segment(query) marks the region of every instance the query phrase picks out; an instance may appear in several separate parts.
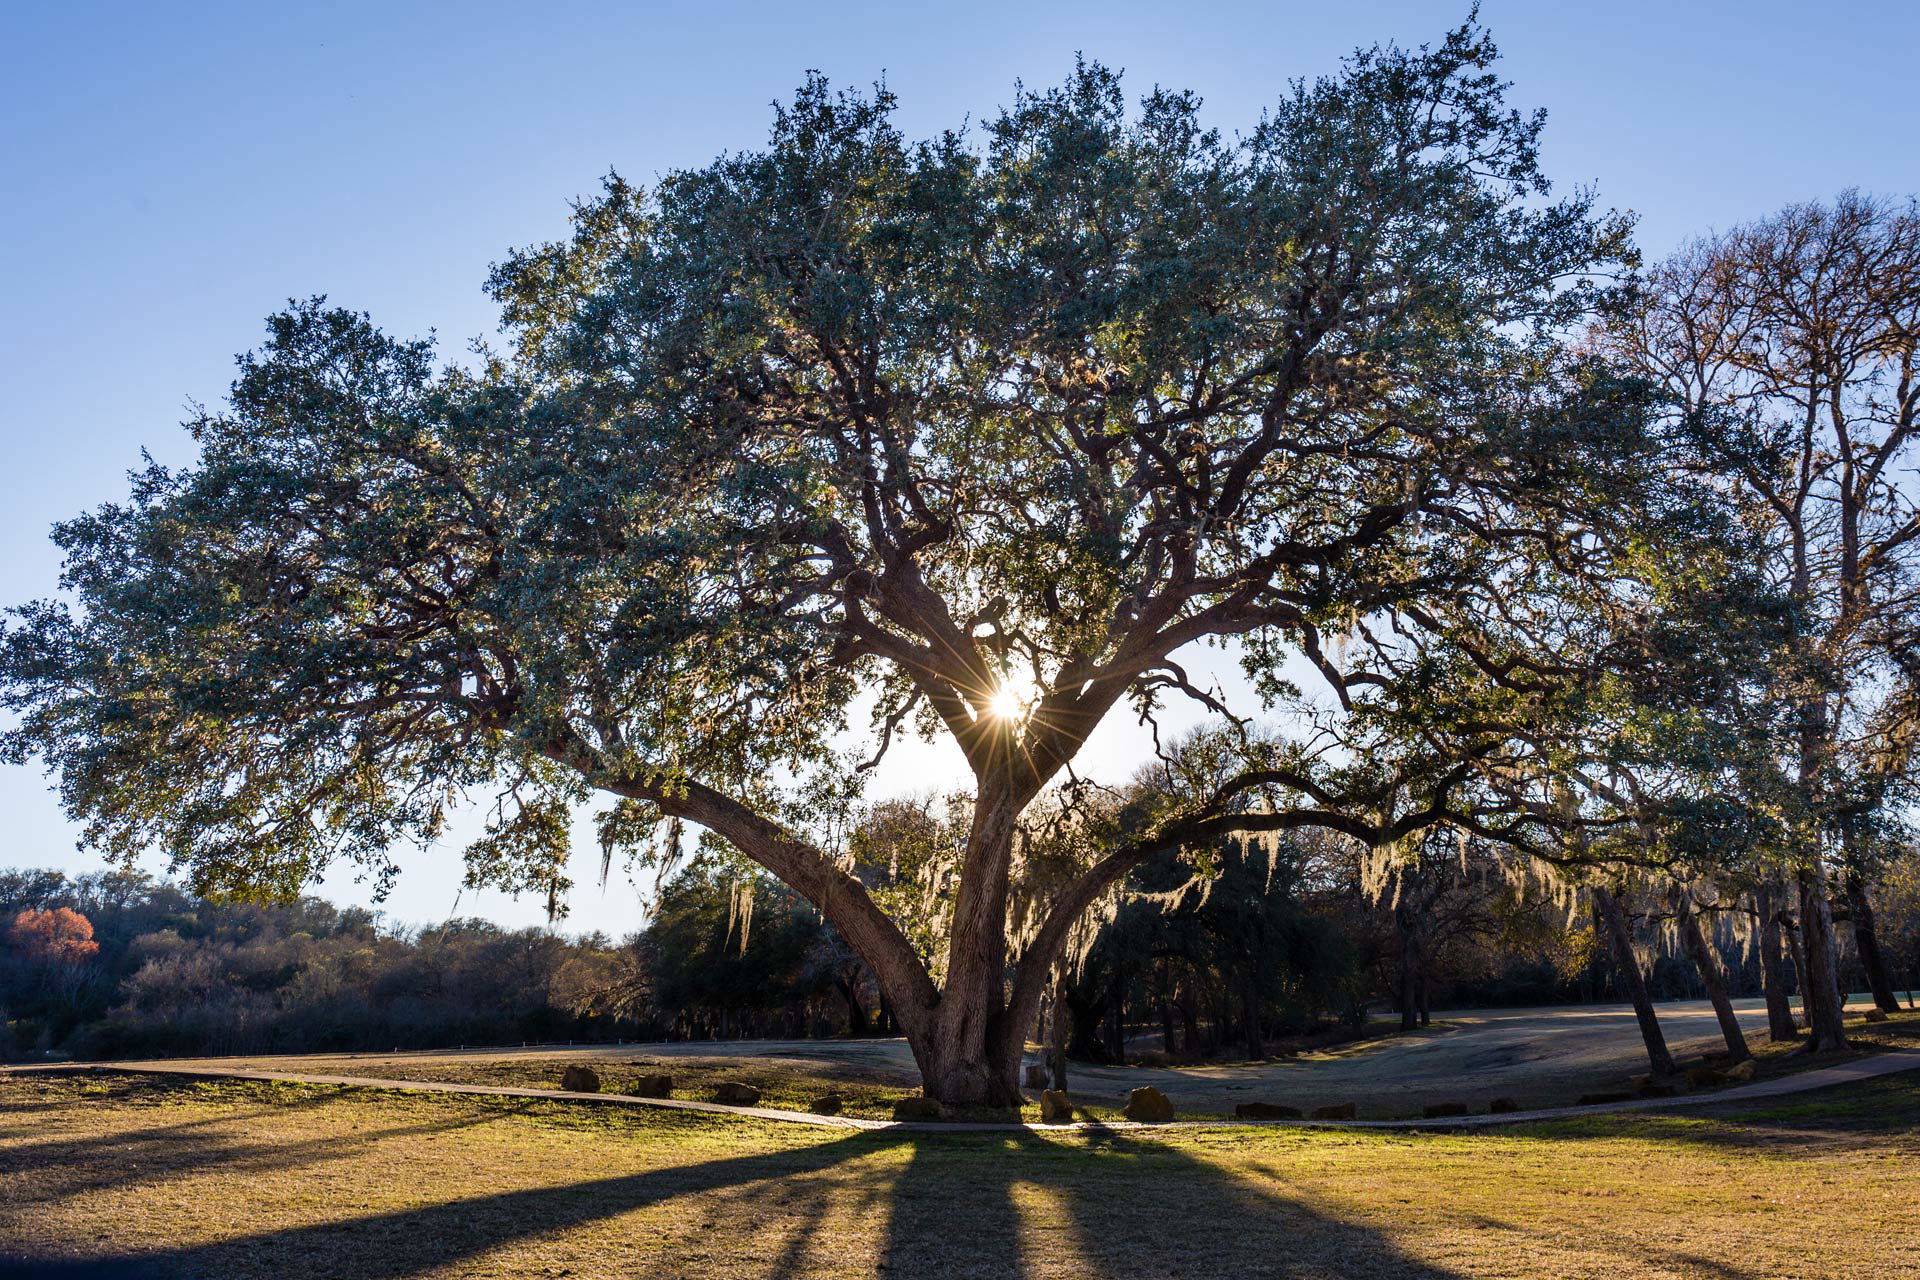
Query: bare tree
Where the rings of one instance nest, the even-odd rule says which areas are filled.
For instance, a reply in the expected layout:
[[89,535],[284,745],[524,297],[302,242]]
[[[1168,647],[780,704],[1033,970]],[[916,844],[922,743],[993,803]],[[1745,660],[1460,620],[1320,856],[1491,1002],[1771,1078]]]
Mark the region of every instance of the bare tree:
[[[1799,636],[1779,665],[1778,679],[1798,710],[1778,752],[1780,771],[1798,803],[1796,847],[1787,870],[1797,892],[1812,1048],[1844,1046],[1831,895],[1837,874],[1877,1003],[1897,1008],[1874,934],[1868,893],[1898,792],[1908,784],[1920,722],[1920,511],[1909,481],[1920,414],[1920,212],[1914,204],[1846,192],[1831,204],[1799,204],[1755,223],[1694,243],[1650,272],[1640,300],[1601,340],[1667,389],[1684,420],[1693,467],[1719,484],[1746,523],[1768,539],[1770,572],[1799,609]],[[1762,929],[1775,931],[1776,913],[1762,911]]]

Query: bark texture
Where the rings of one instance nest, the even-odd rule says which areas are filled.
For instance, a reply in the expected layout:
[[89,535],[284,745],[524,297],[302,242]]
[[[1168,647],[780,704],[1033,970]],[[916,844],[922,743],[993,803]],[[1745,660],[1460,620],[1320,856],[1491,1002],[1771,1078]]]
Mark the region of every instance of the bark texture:
[[1843,1051],[1848,1047],[1843,1020],[1844,1000],[1839,988],[1837,948],[1828,894],[1828,884],[1824,868],[1817,859],[1798,874],[1801,925],[1806,959],[1804,998],[1810,1036],[1808,1047],[1813,1052]]
[[1754,903],[1757,916],[1757,937],[1763,989],[1769,1024],[1769,1038],[1776,1042],[1791,1042],[1799,1037],[1789,998],[1789,961],[1782,945],[1780,913],[1780,889],[1769,881],[1756,890]]
[[1648,989],[1634,949],[1631,931],[1625,912],[1615,895],[1604,887],[1595,886],[1593,897],[1610,953],[1633,1005],[1649,1058],[1652,1075],[1657,1078],[1667,1078],[1676,1074],[1676,1067],[1655,1014]]
[[1846,879],[1846,891],[1850,918],[1856,946],[1874,1002],[1879,1009],[1891,1013],[1900,1011],[1901,1006],[1895,993],[1883,954],[1878,942],[1873,909],[1865,884],[1858,874],[1849,874]]
[[1752,1057],[1742,1029],[1732,1006],[1727,976],[1718,953],[1703,929],[1698,911],[1690,893],[1683,888],[1676,894],[1676,908],[1681,939],[1700,976],[1719,1023],[1728,1051],[1735,1063]]

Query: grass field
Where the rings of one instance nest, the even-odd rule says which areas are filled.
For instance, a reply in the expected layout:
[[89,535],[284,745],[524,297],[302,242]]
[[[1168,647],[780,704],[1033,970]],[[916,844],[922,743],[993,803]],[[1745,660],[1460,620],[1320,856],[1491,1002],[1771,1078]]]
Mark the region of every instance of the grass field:
[[1222,1276],[1886,1277],[1912,1273],[1920,1242],[1920,1081],[1910,1075],[1810,1094],[1742,1113],[1599,1118],[1470,1135],[1253,1129],[1190,1130],[1140,1136],[845,1133],[699,1114],[493,1098],[251,1083],[189,1083],[81,1074],[0,1078],[0,1254],[13,1253],[19,1273],[57,1277],[163,1275],[361,1280],[464,1276]]

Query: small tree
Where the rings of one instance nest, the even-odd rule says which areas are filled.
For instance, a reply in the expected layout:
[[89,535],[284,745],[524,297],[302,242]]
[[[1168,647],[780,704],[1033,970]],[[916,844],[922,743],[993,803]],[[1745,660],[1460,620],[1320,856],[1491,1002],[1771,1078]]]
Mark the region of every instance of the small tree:
[[[1549,203],[1536,157],[1541,119],[1508,109],[1487,35],[1470,23],[1433,48],[1358,53],[1338,77],[1295,85],[1260,124],[1230,144],[1200,125],[1194,96],[1156,90],[1130,117],[1114,74],[1085,64],[1057,91],[1021,95],[973,141],[955,132],[910,145],[891,126],[892,94],[835,95],[817,78],[777,114],[770,145],[638,190],[617,179],[579,211],[572,240],[513,255],[493,277],[516,350],[477,372],[436,372],[429,346],[387,339],[361,317],[309,303],[275,318],[266,351],[243,360],[230,411],[197,418],[198,465],[137,474],[132,501],[60,527],[79,613],[40,603],[7,635],[0,678],[22,720],[8,750],[45,754],[91,841],[122,860],[159,846],[206,892],[287,892],[342,856],[390,876],[393,845],[441,832],[450,790],[494,782],[505,790],[475,864],[497,883],[560,887],[569,804],[610,794],[606,839],[641,846],[664,817],[713,830],[812,902],[865,960],[912,1046],[930,1094],[951,1103],[1013,1102],[1020,1054],[1057,958],[1086,907],[1155,851],[1321,822],[1381,846],[1439,820],[1468,765],[1411,778],[1237,735],[1232,767],[1062,885],[1016,955],[1007,927],[1017,823],[1113,708],[1186,695],[1223,714],[1175,656],[1194,642],[1245,640],[1259,668],[1281,651],[1301,652],[1347,708],[1383,697],[1341,676],[1328,648],[1363,619],[1485,585],[1479,548],[1535,543],[1606,483],[1636,406],[1557,365],[1555,335],[1581,319],[1625,240],[1583,197]],[[828,840],[866,765],[904,730],[951,737],[970,769],[972,802],[937,977]],[[856,709],[870,704],[874,752],[843,756]]]
[[55,907],[47,910],[26,910],[15,915],[8,930],[8,942],[31,962],[63,967],[77,965],[93,958],[99,951],[91,923],[85,915],[66,907]]

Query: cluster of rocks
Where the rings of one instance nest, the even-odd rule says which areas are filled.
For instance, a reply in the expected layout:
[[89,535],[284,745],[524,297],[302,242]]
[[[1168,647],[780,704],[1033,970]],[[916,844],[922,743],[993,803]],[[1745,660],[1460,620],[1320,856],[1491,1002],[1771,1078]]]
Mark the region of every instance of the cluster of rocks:
[[[723,1081],[714,1085],[709,1094],[709,1100],[719,1105],[756,1107],[762,1101],[762,1091],[756,1086],[740,1081]],[[643,1073],[632,1078],[621,1091],[632,1097],[664,1099],[670,1098],[674,1090],[674,1076],[664,1073]],[[567,1066],[561,1076],[560,1087],[568,1092],[600,1093],[604,1085],[598,1072],[584,1065],[575,1064]],[[808,1110],[815,1114],[831,1116],[839,1114],[846,1102],[839,1093],[827,1093],[815,1097],[808,1103]]]
[[1748,1082],[1755,1078],[1757,1063],[1750,1057],[1737,1063],[1726,1063],[1724,1058],[1717,1061],[1709,1060],[1688,1068],[1674,1076],[1658,1077],[1649,1074],[1636,1076],[1631,1080],[1629,1089],[1601,1091],[1584,1094],[1578,1098],[1577,1105],[1586,1106],[1679,1096],[1697,1088],[1708,1088],[1731,1083]]

